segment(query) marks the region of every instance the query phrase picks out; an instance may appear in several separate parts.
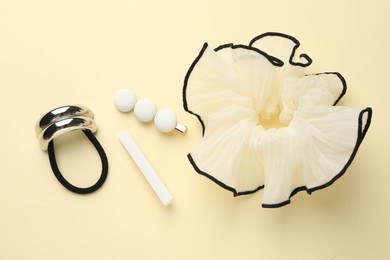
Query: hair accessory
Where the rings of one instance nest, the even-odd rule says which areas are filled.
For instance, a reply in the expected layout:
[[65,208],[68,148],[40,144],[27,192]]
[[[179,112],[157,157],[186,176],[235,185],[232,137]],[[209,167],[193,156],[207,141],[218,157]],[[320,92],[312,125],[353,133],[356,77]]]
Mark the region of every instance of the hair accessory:
[[177,122],[177,117],[174,111],[166,108],[161,110],[157,112],[157,108],[154,102],[150,99],[144,98],[136,101],[136,97],[132,90],[126,89],[120,89],[116,94],[114,100],[115,105],[119,111],[124,112],[130,112],[134,107],[134,114],[138,120],[145,123],[149,122],[153,120],[156,127],[159,131],[166,133],[170,132],[174,129],[184,134],[187,130],[187,127]]
[[55,109],[47,113],[37,122],[35,132],[36,130],[36,135],[38,136],[40,132],[46,128],[46,127],[62,118],[69,117],[79,116],[93,118],[94,116],[92,112],[86,107],[81,105],[71,105],[67,106],[62,106]]
[[[93,192],[102,186],[107,177],[108,169],[108,163],[106,155],[103,148],[93,134],[93,133],[97,131],[97,126],[93,119],[94,119],[94,114],[87,107],[79,105],[70,105],[66,106],[61,106],[50,111],[41,117],[38,121],[35,128],[40,147],[44,151],[48,151],[50,163],[54,174],[58,180],[64,187],[73,192],[81,194],[85,194]],[[70,183],[64,178],[59,169],[56,161],[54,147],[54,139],[71,131],[75,131],[76,130],[82,130],[87,137],[93,144],[100,156],[102,164],[102,170],[101,175],[96,183],[89,187],[85,188],[76,187]]]
[[353,108],[336,105],[346,91],[346,82],[339,73],[331,72],[305,75],[304,69],[312,63],[311,58],[307,54],[294,55],[300,45],[299,41],[293,37],[282,33],[266,33],[256,37],[247,45],[224,44],[214,49],[205,44],[187,72],[184,83],[183,96],[184,109],[198,118],[203,128],[203,139],[188,156],[195,170],[224,188],[233,192],[234,196],[252,193],[264,188],[262,207],[279,207],[290,203],[290,198],[298,192],[304,190],[310,193],[330,185],[343,175],[352,161],[370,126],[372,112],[372,108]]
[[169,205],[172,202],[173,198],[162,181],[149,163],[140,149],[134,140],[131,136],[127,131],[123,131],[119,136],[119,139],[124,147],[132,158],[135,163],[142,173],[152,188],[163,204],[165,206]]

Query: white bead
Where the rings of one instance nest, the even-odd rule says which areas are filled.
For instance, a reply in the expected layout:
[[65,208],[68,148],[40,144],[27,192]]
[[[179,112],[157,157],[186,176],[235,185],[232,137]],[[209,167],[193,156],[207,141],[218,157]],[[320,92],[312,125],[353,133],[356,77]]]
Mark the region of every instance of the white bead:
[[154,123],[157,129],[158,129],[162,132],[171,132],[177,125],[177,117],[175,113],[175,112],[170,109],[161,109],[156,115],[154,119]]
[[155,104],[152,100],[148,99],[140,99],[135,105],[134,109],[134,113],[137,119],[142,122],[148,122],[152,121],[156,113],[157,109]]
[[122,112],[127,112],[131,111],[136,103],[136,96],[133,91],[132,91],[129,89],[123,88],[125,89],[120,89],[116,94],[114,100],[115,105],[118,110]]

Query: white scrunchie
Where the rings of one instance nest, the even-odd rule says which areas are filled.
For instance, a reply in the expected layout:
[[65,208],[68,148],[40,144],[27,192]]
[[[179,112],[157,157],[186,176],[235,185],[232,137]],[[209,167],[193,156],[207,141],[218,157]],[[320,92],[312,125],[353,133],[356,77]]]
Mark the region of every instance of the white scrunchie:
[[[201,141],[188,157],[196,171],[237,195],[250,194],[264,187],[263,207],[278,207],[288,204],[292,196],[300,191],[305,190],[309,193],[329,186],[344,173],[352,161],[369,127],[372,113],[371,108],[351,108],[343,106],[335,106],[347,90],[344,78],[338,73],[333,72],[305,75],[303,69],[311,64],[309,55],[301,54],[297,60],[294,53],[299,46],[299,41],[288,35],[277,33],[265,33],[253,39],[248,46],[227,44],[212,50],[206,43],[186,75],[183,93],[184,109],[197,116],[203,127],[203,137]],[[264,128],[268,121],[275,121],[275,116],[281,126],[277,128]]]

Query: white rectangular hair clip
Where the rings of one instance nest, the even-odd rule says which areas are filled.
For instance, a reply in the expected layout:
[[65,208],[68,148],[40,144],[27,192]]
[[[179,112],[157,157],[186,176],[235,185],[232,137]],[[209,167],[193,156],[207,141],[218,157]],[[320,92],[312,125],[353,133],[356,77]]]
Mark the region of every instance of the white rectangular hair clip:
[[163,204],[165,206],[169,205],[173,200],[173,198],[162,181],[152,167],[128,131],[124,131],[119,135],[119,139],[127,151],[150,185]]

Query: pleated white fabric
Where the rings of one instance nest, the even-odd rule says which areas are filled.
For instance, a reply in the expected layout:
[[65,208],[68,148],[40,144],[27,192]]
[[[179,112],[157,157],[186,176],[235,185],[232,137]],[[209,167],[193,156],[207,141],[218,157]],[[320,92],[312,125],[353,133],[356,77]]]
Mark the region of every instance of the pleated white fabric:
[[[305,75],[304,69],[312,63],[310,57],[303,53],[297,58],[295,53],[300,43],[293,37],[278,33],[267,33],[254,38],[249,45],[224,45],[213,50],[206,43],[186,75],[183,93],[184,106],[187,111],[198,116],[204,131],[202,140],[188,156],[197,172],[206,176],[221,186],[238,195],[252,193],[264,187],[263,207],[278,207],[288,204],[292,195],[305,189],[308,193],[328,186],[344,173],[351,162],[369,126],[372,112],[370,108],[354,108],[335,106],[346,90],[346,83],[339,73],[326,73]],[[277,127],[269,127],[270,123],[275,121],[276,116]]]

